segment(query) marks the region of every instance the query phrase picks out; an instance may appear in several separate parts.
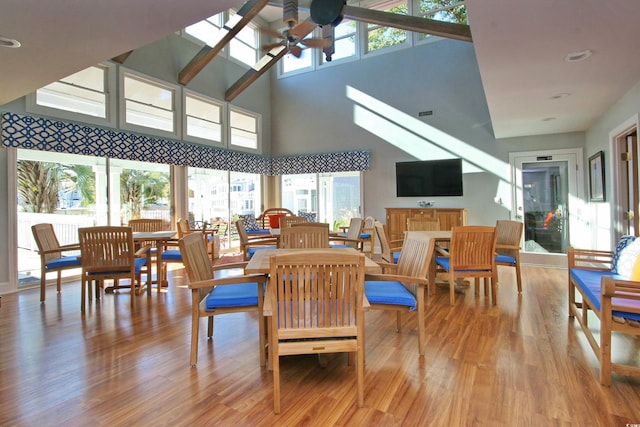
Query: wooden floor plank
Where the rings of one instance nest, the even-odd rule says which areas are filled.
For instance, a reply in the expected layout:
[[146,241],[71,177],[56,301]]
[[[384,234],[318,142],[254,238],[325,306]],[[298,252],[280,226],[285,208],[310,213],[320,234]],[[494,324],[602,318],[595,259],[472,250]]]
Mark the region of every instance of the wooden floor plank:
[[[48,286],[46,303],[40,304],[38,289],[3,296],[0,311],[0,425],[31,426],[221,425],[225,426],[320,425],[421,425],[444,426],[483,425],[551,425],[560,424],[609,426],[640,422],[640,379],[615,376],[611,388],[600,386],[597,377],[597,361],[578,325],[567,317],[566,270],[523,266],[523,294],[518,296],[512,269],[501,268],[497,306],[492,306],[482,290],[476,295],[472,286],[459,295],[455,306],[450,306],[447,287],[440,287],[426,299],[427,343],[424,358],[418,357],[416,315],[404,313],[402,332],[395,332],[395,314],[373,311],[366,313],[365,407],[357,408],[355,366],[347,364],[346,355],[328,355],[324,367],[312,356],[291,356],[282,359],[282,414],[273,414],[271,372],[259,365],[257,314],[241,313],[216,317],[214,340],[206,339],[206,324],[202,321],[197,368],[189,367],[190,325],[190,298],[183,269],[171,271],[169,288],[158,295],[136,297],[136,306],[131,312],[129,292],[107,294],[89,304],[85,316],[81,316],[79,283],[65,284],[61,295]],[[613,339],[614,360],[640,360],[640,341],[618,336]]]

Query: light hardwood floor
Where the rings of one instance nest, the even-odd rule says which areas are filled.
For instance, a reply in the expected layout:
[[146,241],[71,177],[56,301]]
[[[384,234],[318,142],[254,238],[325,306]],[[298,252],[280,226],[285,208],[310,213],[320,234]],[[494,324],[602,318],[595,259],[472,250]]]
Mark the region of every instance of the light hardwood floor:
[[[512,269],[500,268],[499,302],[494,308],[483,294],[476,296],[472,287],[450,307],[448,292],[444,287],[428,298],[426,356],[419,359],[414,315],[405,316],[404,330],[396,334],[394,314],[374,311],[366,314],[365,407],[357,408],[354,366],[347,365],[345,355],[330,355],[324,368],[311,356],[292,356],[282,360],[282,414],[272,412],[272,384],[270,372],[259,366],[257,317],[246,313],[217,317],[214,341],[201,334],[197,369],[189,367],[190,300],[183,268],[172,272],[169,291],[139,298],[132,314],[127,293],[104,295],[99,305],[94,303],[81,316],[79,283],[64,285],[62,295],[56,295],[54,287],[48,287],[46,303],[40,304],[37,289],[3,296],[0,311],[0,426],[187,426],[209,425],[234,426],[317,425],[543,426],[558,425],[624,426],[628,423],[640,423],[640,379],[615,377],[611,388],[601,386],[597,379],[597,362],[576,322],[567,317],[566,270],[523,266],[523,294],[518,296]],[[640,359],[640,342],[617,337],[614,341],[614,359]]]

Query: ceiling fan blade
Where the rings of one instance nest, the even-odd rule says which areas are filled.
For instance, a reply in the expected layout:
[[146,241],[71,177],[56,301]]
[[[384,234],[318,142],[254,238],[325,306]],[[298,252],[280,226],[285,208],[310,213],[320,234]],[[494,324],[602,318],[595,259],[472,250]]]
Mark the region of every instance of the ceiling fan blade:
[[283,39],[283,35],[279,32],[270,28],[260,27],[259,25],[258,29],[261,33],[265,34],[273,38],[279,39]]
[[303,48],[293,45],[295,46],[290,46],[289,51],[294,56],[299,58],[301,56]]
[[307,47],[313,47],[322,48],[326,47],[331,44],[331,40],[329,39],[325,39],[312,38],[308,39],[303,39],[299,41],[299,43]]
[[470,28],[468,25],[440,21],[414,16],[396,14],[382,11],[344,5],[342,10],[344,18],[374,24],[396,28],[448,38],[471,42],[472,38]]
[[290,34],[298,38],[298,39],[302,39],[308,34],[314,30],[317,24],[309,19],[301,22],[290,30]]

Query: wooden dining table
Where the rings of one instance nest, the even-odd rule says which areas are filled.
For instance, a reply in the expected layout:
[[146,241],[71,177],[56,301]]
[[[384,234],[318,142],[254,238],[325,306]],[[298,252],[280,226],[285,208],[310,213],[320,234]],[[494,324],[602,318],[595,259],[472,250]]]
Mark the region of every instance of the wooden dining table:
[[[132,232],[133,236],[134,242],[153,242],[154,246],[156,249],[156,280],[158,293],[160,293],[162,286],[166,284],[165,278],[161,277],[162,267],[162,254],[169,242],[173,240],[177,232],[175,231],[158,231],[154,232]],[[154,283],[152,280],[150,283]]]

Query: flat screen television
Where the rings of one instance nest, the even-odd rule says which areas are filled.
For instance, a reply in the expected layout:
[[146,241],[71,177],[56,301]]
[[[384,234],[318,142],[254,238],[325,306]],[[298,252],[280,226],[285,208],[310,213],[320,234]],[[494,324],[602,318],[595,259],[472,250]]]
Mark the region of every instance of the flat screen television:
[[458,196],[463,196],[462,167],[462,159],[452,159],[425,161],[396,162],[396,184],[398,197],[417,197]]

